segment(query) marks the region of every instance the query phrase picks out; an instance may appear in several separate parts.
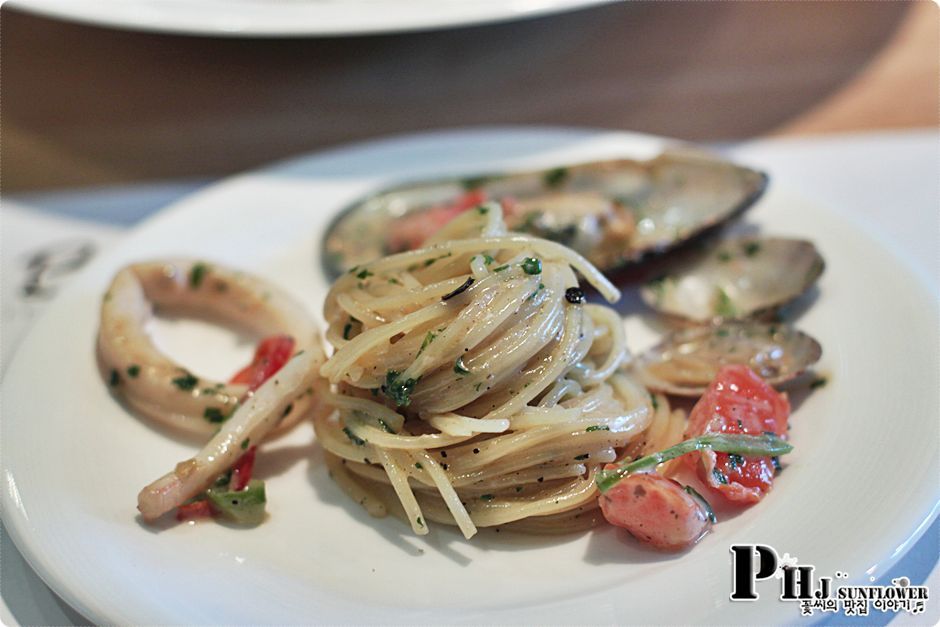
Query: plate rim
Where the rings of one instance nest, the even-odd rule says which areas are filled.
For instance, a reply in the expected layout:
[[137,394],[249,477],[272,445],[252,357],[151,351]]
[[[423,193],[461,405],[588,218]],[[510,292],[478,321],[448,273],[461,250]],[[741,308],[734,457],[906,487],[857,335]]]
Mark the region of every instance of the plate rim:
[[[538,3],[509,3],[499,0],[485,0],[486,11],[478,8],[484,3],[464,1],[464,5],[471,8],[471,15],[449,14],[445,11],[415,18],[416,10],[397,13],[393,19],[386,22],[364,23],[353,18],[323,21],[324,13],[317,5],[307,6],[310,18],[298,20],[298,11],[288,11],[281,7],[274,21],[259,24],[255,22],[237,27],[227,25],[221,18],[200,22],[180,21],[178,15],[171,10],[153,15],[148,19],[132,13],[134,5],[119,3],[120,12],[114,14],[113,10],[82,8],[81,4],[62,0],[12,0],[9,6],[31,14],[91,26],[153,33],[231,38],[241,37],[260,38],[333,37],[415,33],[442,29],[480,26],[517,21],[567,13],[620,2],[617,0],[543,0]],[[138,8],[153,8],[152,0],[132,0]],[[430,3],[421,8],[440,7],[442,3]],[[406,6],[408,0],[396,0]],[[518,6],[514,11],[510,6]]]

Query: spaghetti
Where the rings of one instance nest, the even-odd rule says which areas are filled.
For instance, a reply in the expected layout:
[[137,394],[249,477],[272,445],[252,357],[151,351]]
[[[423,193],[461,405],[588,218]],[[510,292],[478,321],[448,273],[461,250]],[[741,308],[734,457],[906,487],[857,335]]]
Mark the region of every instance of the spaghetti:
[[379,517],[393,510],[403,514],[416,534],[427,534],[430,521],[458,526],[468,539],[481,527],[509,524],[531,532],[560,532],[590,526],[599,520],[595,474],[628,446],[645,446],[640,437],[659,413],[657,444],[673,432],[668,407],[654,412],[650,395],[621,370],[628,358],[622,322],[614,310],[585,302],[575,269],[611,303],[620,293],[584,258],[558,243],[506,232],[498,202],[467,211],[449,223],[421,248],[356,267],[336,281],[325,302],[327,338],[336,350],[319,372],[332,384],[326,401],[337,411],[315,417],[316,432],[336,482],[371,514]]

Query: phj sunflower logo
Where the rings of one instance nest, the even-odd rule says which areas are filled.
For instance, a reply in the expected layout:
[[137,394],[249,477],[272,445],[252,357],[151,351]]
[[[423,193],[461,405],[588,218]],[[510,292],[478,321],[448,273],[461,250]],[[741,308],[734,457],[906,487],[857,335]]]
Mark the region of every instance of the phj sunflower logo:
[[744,602],[756,601],[760,596],[757,590],[757,581],[775,579],[779,580],[779,600],[790,602],[799,602],[802,616],[812,616],[816,610],[835,613],[841,611],[847,616],[867,616],[872,609],[884,612],[906,612],[910,614],[919,614],[925,611],[928,598],[928,586],[911,586],[908,577],[893,578],[891,586],[861,585],[833,585],[835,580],[849,578],[847,573],[838,570],[833,577],[816,576],[815,567],[809,564],[800,564],[796,558],[786,553],[781,557],[772,546],[759,544],[736,544],[731,546],[732,580],[731,601]]

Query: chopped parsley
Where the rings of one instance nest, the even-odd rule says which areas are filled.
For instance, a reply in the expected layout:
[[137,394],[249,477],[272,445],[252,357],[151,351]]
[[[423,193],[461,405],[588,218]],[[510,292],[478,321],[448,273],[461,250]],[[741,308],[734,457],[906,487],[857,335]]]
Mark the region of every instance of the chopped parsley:
[[423,469],[423,465],[419,462],[416,462],[415,464],[415,468],[421,470]]
[[416,519],[416,523],[421,527],[423,527],[425,526],[423,521],[422,518],[423,517],[418,516]]
[[344,340],[350,340],[350,334],[355,323],[359,323],[359,320],[352,317],[350,317],[349,321],[344,327],[342,336]]
[[541,291],[546,288],[544,284],[540,282],[538,286],[526,299],[526,301],[531,300]]
[[647,282],[646,287],[655,295],[657,302],[660,302],[664,294],[666,282],[671,278],[667,275],[661,275]]
[[241,442],[240,447],[243,451],[244,450],[248,448],[250,443],[250,438],[246,438]]
[[201,285],[206,275],[209,270],[209,266],[199,261],[198,263],[194,264],[189,273],[189,286],[193,289],[198,289]]
[[401,373],[397,371],[389,370],[386,376],[386,382],[381,388],[383,393],[395,403],[397,407],[403,407],[410,404],[410,395],[414,388],[418,384],[418,379],[407,379],[403,381],[399,378]]
[[360,446],[367,444],[365,440],[359,437],[354,433],[347,427],[343,427],[343,432],[355,445]]
[[720,287],[716,287],[716,292],[714,310],[716,315],[727,318],[734,317],[737,312],[733,302],[726,292]]
[[651,393],[650,394],[650,398],[652,406],[654,410],[657,410],[659,406],[658,401],[658,400],[655,394]]
[[721,337],[728,337],[729,335],[729,330],[726,328],[720,328],[716,330],[716,336]]
[[494,269],[494,272],[500,272],[505,270],[509,268],[509,265],[507,264],[503,265],[502,265]]
[[184,374],[171,380],[176,387],[182,391],[191,391],[199,384],[199,379],[190,373],[184,371]]
[[484,254],[483,257],[484,261],[484,265],[488,266],[492,264],[495,260],[492,256],[488,254]]
[[228,417],[220,408],[214,407],[206,407],[203,416],[209,423],[223,423]]
[[391,434],[395,434],[396,433],[388,424],[384,419],[378,418],[377,421],[384,431]]
[[732,256],[730,252],[722,250],[717,255],[717,259],[721,262],[727,262],[731,260]]
[[494,495],[490,494],[485,494],[480,496],[480,499],[487,502],[494,500]]
[[529,275],[534,275],[541,274],[542,270],[542,263],[540,259],[531,257],[527,257],[522,263],[521,265],[525,273]]
[[560,167],[548,171],[544,176],[543,180],[545,185],[550,188],[556,188],[563,184],[568,177],[569,173],[568,168]]
[[366,268],[363,268],[361,271],[356,274],[356,277],[363,280],[369,278],[367,277],[373,276],[373,273]]
[[684,489],[691,496],[701,505],[704,510],[709,521],[714,524],[717,523],[717,518],[709,502],[691,486],[685,486]]
[[489,212],[489,208],[485,205],[480,205],[476,207],[476,211],[481,215],[485,215]]
[[744,248],[744,252],[747,257],[752,257],[756,255],[760,251],[761,245],[759,242],[753,241],[745,244]]
[[712,471],[713,478],[716,482],[721,485],[725,485],[729,484],[727,476],[723,472],[716,468],[715,467]]
[[141,369],[139,365],[134,364],[129,366],[126,370],[127,374],[132,378],[136,378],[139,376]]
[[422,343],[418,353],[420,355],[434,340],[437,336],[434,332],[428,331]]
[[461,184],[466,191],[471,191],[479,188],[483,186],[490,178],[486,176],[478,176],[464,179],[461,182]]
[[453,369],[455,373],[461,375],[465,375],[470,374],[470,370],[466,368],[461,355],[455,361]]
[[810,389],[817,389],[823,387],[827,385],[828,381],[825,377],[818,377],[810,383]]
[[423,267],[428,267],[432,265],[437,261],[451,256],[453,253],[447,253],[435,258],[426,259],[423,263]]
[[110,373],[109,381],[109,385],[113,387],[119,385],[121,381],[119,373],[116,369],[112,369]]
[[574,460],[579,461],[581,461],[589,459],[589,454],[585,454],[579,455],[574,458]]
[[526,213],[523,219],[523,222],[520,226],[519,230],[525,232],[533,232],[537,229],[539,220],[542,216],[542,211],[531,211]]
[[593,425],[586,428],[586,432],[603,431],[610,431],[609,425]]
[[744,457],[738,454],[729,454],[728,456],[729,470],[735,470],[743,466],[744,462]]

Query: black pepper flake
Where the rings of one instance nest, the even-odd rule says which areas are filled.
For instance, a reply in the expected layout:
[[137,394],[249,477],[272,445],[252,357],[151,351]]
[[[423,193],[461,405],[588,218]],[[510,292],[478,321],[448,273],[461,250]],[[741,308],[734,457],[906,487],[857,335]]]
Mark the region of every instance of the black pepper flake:
[[474,454],[478,454],[480,453],[480,449],[478,448],[474,448],[473,451]]
[[448,470],[449,466],[448,464],[444,463],[442,463],[442,467],[444,471]]
[[465,282],[460,286],[451,292],[447,294],[442,297],[442,301],[446,301],[458,295],[466,290],[474,283],[475,280],[472,276],[467,278]]
[[130,365],[126,370],[127,374],[132,378],[138,378],[141,368],[137,365]]
[[541,483],[544,482],[544,477],[539,477],[537,480],[537,482]]
[[441,450],[440,453],[442,458],[446,458],[447,456],[447,451],[445,450]]
[[282,418],[286,417],[293,409],[293,403],[289,403],[284,409],[282,414]]
[[575,304],[582,304],[584,301],[584,292],[580,288],[576,287],[571,287],[566,290],[565,295],[566,300],[570,303]]
[[110,373],[109,385],[113,387],[119,385],[121,380],[118,372],[116,369],[112,369]]

